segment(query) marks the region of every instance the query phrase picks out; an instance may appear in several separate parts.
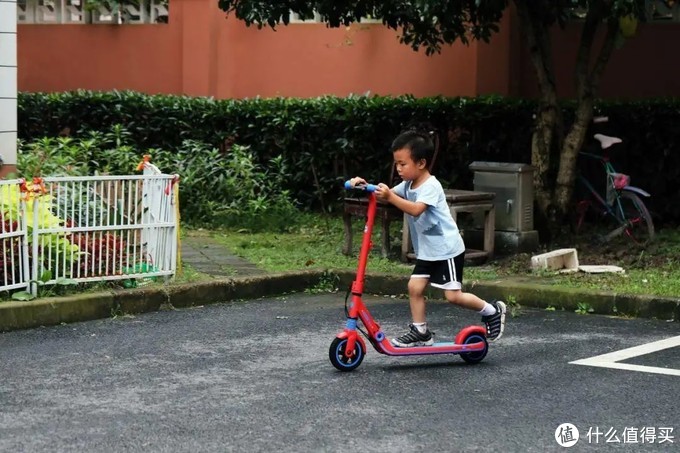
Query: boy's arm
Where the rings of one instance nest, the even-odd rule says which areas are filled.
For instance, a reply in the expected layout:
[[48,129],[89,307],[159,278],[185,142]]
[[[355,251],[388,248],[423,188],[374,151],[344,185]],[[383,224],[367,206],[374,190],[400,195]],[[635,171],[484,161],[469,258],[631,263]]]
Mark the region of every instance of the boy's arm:
[[377,198],[393,205],[404,212],[415,217],[416,217],[423,213],[427,208],[427,204],[420,202],[412,202],[403,198],[397,193],[386,185],[381,183],[378,186],[376,193]]

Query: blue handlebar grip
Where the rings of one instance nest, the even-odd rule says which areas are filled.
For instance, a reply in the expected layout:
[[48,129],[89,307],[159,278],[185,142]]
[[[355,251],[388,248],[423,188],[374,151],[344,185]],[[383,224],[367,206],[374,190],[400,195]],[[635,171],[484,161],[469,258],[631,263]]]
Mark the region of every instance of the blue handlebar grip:
[[343,184],[346,190],[356,189],[360,190],[364,190],[368,192],[375,192],[379,186],[371,184],[360,185],[353,187],[351,184],[350,179]]

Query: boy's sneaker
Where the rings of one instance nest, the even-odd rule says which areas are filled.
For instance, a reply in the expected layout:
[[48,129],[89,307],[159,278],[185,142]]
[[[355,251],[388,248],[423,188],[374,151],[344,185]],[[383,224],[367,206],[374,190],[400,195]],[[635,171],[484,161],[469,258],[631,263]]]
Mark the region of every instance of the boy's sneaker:
[[496,313],[492,315],[482,317],[482,322],[484,322],[486,327],[487,337],[490,341],[492,341],[500,339],[504,331],[506,312],[506,305],[501,301],[494,301],[489,303],[496,308]]
[[392,339],[391,342],[394,346],[399,347],[429,346],[433,345],[434,341],[432,333],[428,330],[424,333],[420,333],[416,327],[412,324],[409,325],[410,331],[402,336],[401,337]]

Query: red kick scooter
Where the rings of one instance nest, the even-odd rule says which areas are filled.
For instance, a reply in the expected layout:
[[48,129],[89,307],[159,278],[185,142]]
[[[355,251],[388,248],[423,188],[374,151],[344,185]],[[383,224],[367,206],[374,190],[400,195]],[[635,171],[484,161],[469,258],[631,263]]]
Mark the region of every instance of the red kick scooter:
[[[377,200],[374,192],[378,187],[370,184],[352,187],[348,180],[345,184],[346,189],[361,189],[367,192],[369,197],[366,226],[364,230],[356,278],[353,282],[351,288],[352,302],[347,308],[347,301],[349,294],[345,301],[345,309],[347,316],[346,326],[331,343],[329,351],[329,357],[333,366],[340,371],[351,371],[357,368],[363,360],[367,350],[364,340],[358,334],[358,330],[367,338],[377,352],[392,356],[404,356],[438,354],[459,354],[465,362],[472,364],[482,361],[488,350],[488,345],[485,328],[480,326],[468,326],[462,329],[455,337],[454,342],[436,342],[430,346],[421,346],[404,348],[394,347],[382,331],[380,326],[373,318],[362,300],[365,272],[369,253],[372,247],[371,237],[375,218]],[[358,326],[358,319],[366,327],[367,333]]]

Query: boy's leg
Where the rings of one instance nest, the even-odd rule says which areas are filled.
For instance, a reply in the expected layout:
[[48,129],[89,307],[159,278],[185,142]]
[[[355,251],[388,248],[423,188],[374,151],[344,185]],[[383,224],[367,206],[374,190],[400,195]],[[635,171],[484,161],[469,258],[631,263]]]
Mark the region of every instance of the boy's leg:
[[491,303],[486,302],[472,293],[466,293],[462,291],[462,280],[464,264],[464,253],[461,254],[451,259],[439,262],[433,266],[431,282],[433,286],[438,287],[444,290],[447,301],[466,308],[475,310],[482,315],[482,320],[486,327],[488,339],[493,341],[498,339],[502,336],[505,324],[506,308],[505,304],[501,301],[495,301]]
[[426,268],[421,265],[424,263],[417,263],[408,285],[410,310],[412,315],[413,322],[409,325],[409,332],[397,338],[391,340],[393,345],[399,347],[428,346],[434,343],[433,337],[426,324],[426,306],[424,294],[425,289],[429,281],[429,273]]
[[482,321],[486,327],[486,335],[488,339],[492,341],[497,340],[502,336],[505,329],[505,314],[507,310],[504,303],[499,300],[495,300],[490,303],[486,302],[473,294],[460,291],[445,291],[446,300],[454,304],[477,311],[482,317]]
[[460,291],[445,291],[445,298],[450,302],[465,308],[477,310],[482,316],[482,321],[485,325],[487,333],[487,338],[491,341],[500,339],[504,332],[506,313],[506,305],[501,301],[494,301],[488,303],[471,293],[466,293]]
[[479,312],[482,312],[488,304],[487,302],[475,295],[471,293],[466,293],[461,290],[445,290],[444,294],[447,301],[454,304],[458,305],[464,308],[475,310]]
[[452,258],[433,263],[432,276],[430,280],[433,287],[439,288],[443,290],[447,301],[463,307],[481,312],[488,304],[483,300],[471,293],[466,293],[462,291],[464,253]]
[[408,283],[408,288],[410,309],[412,316],[413,323],[426,323],[426,307],[424,293],[426,287],[429,281],[428,278],[412,276]]

